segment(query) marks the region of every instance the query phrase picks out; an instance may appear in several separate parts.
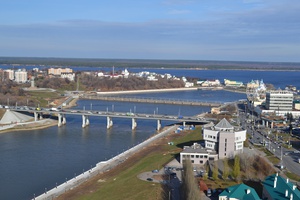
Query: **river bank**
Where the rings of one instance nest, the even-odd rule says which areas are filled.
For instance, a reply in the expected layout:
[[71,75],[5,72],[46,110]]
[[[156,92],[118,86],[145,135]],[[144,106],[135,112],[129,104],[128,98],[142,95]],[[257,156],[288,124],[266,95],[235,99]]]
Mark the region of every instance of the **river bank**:
[[139,144],[131,148],[108,160],[99,162],[96,166],[86,171],[70,180],[66,180],[63,184],[59,185],[52,189],[37,197],[35,197],[36,200],[41,199],[51,199],[55,198],[62,199],[69,199],[70,192],[72,192],[82,185],[85,185],[90,182],[96,179],[103,180],[98,177],[111,173],[112,171],[116,171],[116,168],[129,163],[133,164],[132,160],[136,160],[137,158],[141,158],[141,155],[144,155],[146,150],[148,153],[148,149],[160,142],[168,135],[173,134],[177,126],[173,125],[175,126],[166,127],[159,133]]

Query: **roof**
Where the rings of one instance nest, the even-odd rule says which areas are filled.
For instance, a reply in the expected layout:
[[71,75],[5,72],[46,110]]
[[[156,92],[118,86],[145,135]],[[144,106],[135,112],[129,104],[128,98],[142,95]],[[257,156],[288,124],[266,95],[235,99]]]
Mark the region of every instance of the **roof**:
[[253,188],[242,183],[242,184],[235,185],[227,188],[218,196],[225,196],[229,199],[232,198],[242,200],[260,200],[259,196]]
[[[294,184],[289,181],[289,180],[282,177],[277,174],[273,174],[273,175],[266,177],[266,178],[262,183],[265,189],[274,200],[282,200],[287,199],[289,200],[291,196],[291,194],[293,195],[292,199],[295,200],[300,200],[300,192]],[[276,177],[276,185],[274,189],[274,183]],[[286,194],[287,192],[287,196],[286,198]]]
[[25,122],[30,120],[34,118],[33,117],[20,113],[12,111],[8,109],[7,109],[2,118],[0,121],[0,124],[7,124],[19,122]]
[[216,129],[234,129],[234,127],[224,118],[216,125],[215,126]]

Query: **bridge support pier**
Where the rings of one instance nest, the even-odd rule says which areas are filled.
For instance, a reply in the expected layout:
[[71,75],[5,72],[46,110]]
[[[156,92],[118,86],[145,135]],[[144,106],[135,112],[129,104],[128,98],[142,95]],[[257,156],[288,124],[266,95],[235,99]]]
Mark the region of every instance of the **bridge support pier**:
[[157,122],[157,130],[160,130],[161,128],[161,120],[158,119]]
[[64,113],[62,116],[62,124],[65,125],[66,123],[66,117]]
[[36,112],[34,112],[34,121],[38,121],[38,113]]
[[62,125],[62,115],[60,114],[58,114],[58,127],[61,127]]
[[186,126],[186,122],[184,121],[182,123],[184,128]]
[[135,118],[132,118],[132,130],[133,130],[137,127],[137,123]]
[[89,125],[89,121],[88,116],[84,115],[82,115],[82,128],[84,128]]
[[107,116],[107,129],[111,128],[113,126],[113,122],[111,117]]

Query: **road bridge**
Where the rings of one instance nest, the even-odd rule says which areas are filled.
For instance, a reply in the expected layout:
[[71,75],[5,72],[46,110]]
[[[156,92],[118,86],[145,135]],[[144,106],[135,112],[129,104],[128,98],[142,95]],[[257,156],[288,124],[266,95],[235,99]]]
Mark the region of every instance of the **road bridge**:
[[105,117],[107,121],[107,130],[113,126],[113,118],[127,118],[131,119],[132,123],[132,129],[135,129],[137,126],[137,119],[150,120],[157,120],[157,130],[161,130],[161,122],[162,120],[182,123],[184,125],[189,122],[194,123],[199,123],[204,124],[210,122],[204,118],[200,118],[193,116],[183,116],[167,115],[153,114],[125,112],[114,112],[90,110],[59,109],[53,110],[46,108],[40,108],[37,110],[29,107],[27,111],[22,108],[10,108],[10,110],[15,111],[22,112],[33,113],[35,122],[43,118],[43,115],[48,114],[54,115],[58,117],[58,127],[68,124],[67,123],[66,115],[78,115],[82,116],[82,127],[84,128],[90,124],[89,119],[90,116],[99,117]]
[[221,102],[209,102],[193,100],[172,99],[154,98],[131,97],[108,96],[94,95],[93,95],[83,95],[78,98],[83,99],[100,100],[107,101],[118,101],[129,102],[148,103],[167,104],[182,105],[201,106],[205,106],[218,107],[224,104],[220,103]]

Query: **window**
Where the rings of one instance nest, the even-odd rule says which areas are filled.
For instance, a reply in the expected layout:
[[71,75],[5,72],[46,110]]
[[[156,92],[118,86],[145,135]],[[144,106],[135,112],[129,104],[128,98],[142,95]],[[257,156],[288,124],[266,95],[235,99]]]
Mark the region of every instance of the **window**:
[[199,155],[196,155],[196,158],[199,158]]
[[191,158],[194,158],[194,155],[191,155]]
[[200,158],[203,158],[203,155],[200,155]]
[[205,154],[204,158],[208,158],[207,154],[206,156]]
[[192,163],[194,163],[194,160],[191,160]]
[[200,160],[199,163],[202,164],[203,164],[203,160]]

